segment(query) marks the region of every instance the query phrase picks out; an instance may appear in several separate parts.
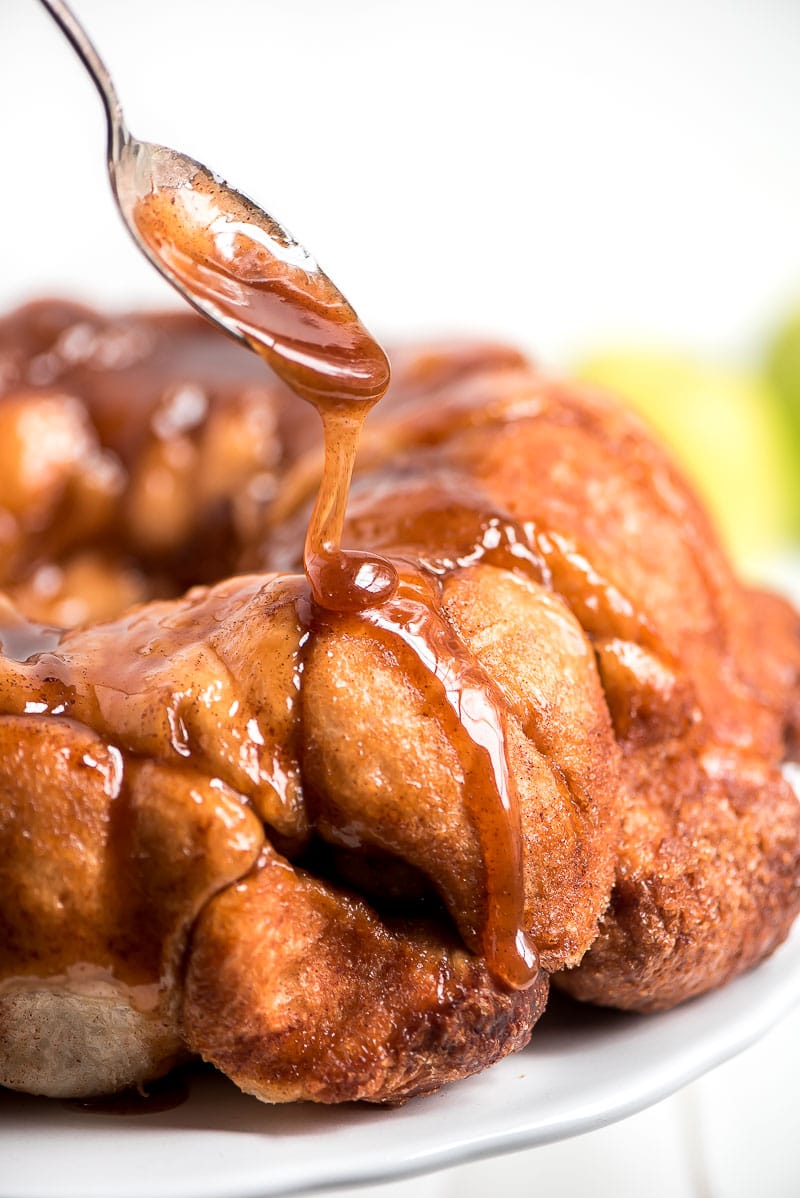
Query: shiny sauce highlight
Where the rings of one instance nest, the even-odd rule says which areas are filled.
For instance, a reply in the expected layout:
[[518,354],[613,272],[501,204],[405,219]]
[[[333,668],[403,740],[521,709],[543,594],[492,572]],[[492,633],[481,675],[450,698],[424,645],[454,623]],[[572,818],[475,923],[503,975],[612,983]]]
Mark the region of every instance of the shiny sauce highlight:
[[[309,603],[301,602],[310,636],[318,623],[354,615],[368,633],[389,646],[411,682],[434,696],[435,716],[453,744],[463,776],[463,801],[478,840],[484,868],[485,917],[476,937],[493,977],[511,989],[530,986],[538,974],[537,954],[525,930],[521,830],[518,798],[508,762],[503,705],[499,692],[446,620],[441,607],[441,582],[423,562],[343,549],[342,530],[357,444],[364,419],[389,385],[389,364],[383,351],[363,326],[353,309],[305,251],[276,223],[203,169],[189,186],[163,187],[139,200],[133,218],[152,255],[201,311],[219,321],[263,357],[290,388],[319,411],[325,436],[324,474],[306,536],[304,558]],[[50,685],[67,682],[57,664],[58,654],[45,654]]]
[[205,313],[246,341],[295,393],[314,405],[322,419],[325,442],[325,472],[306,537],[304,566],[316,603],[332,610],[354,610],[379,602],[394,591],[398,579],[391,563],[366,552],[343,552],[341,540],[349,486],[360,432],[366,414],[389,387],[390,369],[385,353],[359,320],[357,313],[311,257],[278,223],[201,167],[189,186],[161,187],[137,201],[133,218],[153,257]]
[[[538,972],[537,954],[524,926],[523,870],[519,799],[507,757],[503,699],[489,677],[456,635],[439,606],[438,581],[408,563],[397,563],[401,573],[397,592],[383,604],[362,610],[358,617],[370,634],[385,645],[402,665],[407,679],[419,692],[433,695],[435,715],[456,753],[463,779],[463,798],[479,842],[485,873],[486,914],[477,939],[493,976],[513,989],[529,986]],[[451,911],[457,900],[454,896],[444,896]]]

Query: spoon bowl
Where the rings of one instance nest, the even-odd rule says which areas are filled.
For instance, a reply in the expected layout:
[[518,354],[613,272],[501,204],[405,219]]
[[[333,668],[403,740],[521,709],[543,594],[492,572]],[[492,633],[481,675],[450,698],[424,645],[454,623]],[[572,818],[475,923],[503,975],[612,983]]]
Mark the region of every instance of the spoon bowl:
[[195,159],[167,147],[135,139],[127,129],[111,76],[88,36],[64,0],[40,0],[81,57],[102,98],[108,122],[108,169],[112,190],[124,222],[139,249],[182,297],[227,334],[259,353],[293,391],[316,407],[322,419],[325,442],[325,466],[306,541],[304,559],[307,576],[317,603],[325,607],[354,610],[377,603],[393,594],[399,580],[393,564],[381,558],[348,554],[341,545],[347,499],[358,440],[365,415],[387,390],[391,370],[384,351],[362,324],[352,307],[307,251],[277,221]]
[[[336,383],[340,379],[342,396],[371,405],[385,392],[390,370],[384,353],[363,326],[349,303],[311,256],[280,223],[198,161],[174,149],[135,138],[128,130],[110,73],[83,26],[63,0],[39,0],[74,47],[99,92],[108,119],[107,164],[112,191],[124,223],[139,249],[185,300],[237,340],[260,353],[294,390],[318,405],[322,396],[327,407],[339,399]],[[292,299],[303,296],[303,322],[291,318]]]

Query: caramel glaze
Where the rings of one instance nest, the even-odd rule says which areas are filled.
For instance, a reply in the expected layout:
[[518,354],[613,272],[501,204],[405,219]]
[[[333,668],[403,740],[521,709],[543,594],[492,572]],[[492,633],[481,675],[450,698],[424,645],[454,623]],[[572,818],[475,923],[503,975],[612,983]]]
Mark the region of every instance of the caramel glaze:
[[392,561],[368,551],[343,550],[341,542],[348,494],[359,437],[367,412],[384,395],[390,380],[388,360],[347,302],[313,260],[279,225],[202,169],[188,187],[162,188],[141,199],[135,211],[136,224],[154,255],[202,309],[219,315],[258,352],[296,394],[312,403],[322,418],[325,452],[323,475],[305,539],[304,566],[313,602],[306,620],[312,634],[317,620],[352,612],[402,651],[405,671],[419,684],[419,675],[434,678],[438,692],[437,718],[446,724],[464,772],[464,796],[481,845],[486,874],[486,919],[479,943],[493,974],[510,987],[531,986],[539,969],[536,954],[523,926],[524,904],[519,805],[508,766],[501,700],[487,678],[454,635],[441,611],[437,589],[415,563]]
[[317,603],[333,611],[357,610],[389,596],[397,586],[397,575],[389,562],[367,553],[342,553],[341,540],[348,491],[360,431],[367,412],[384,395],[391,373],[386,355],[364,327],[350,305],[304,249],[277,223],[201,168],[189,186],[161,188],[140,200],[134,213],[137,227],[153,254],[202,309],[232,326],[296,394],[314,404],[323,421],[326,466],[306,538],[304,567]]
[[355,489],[353,509],[348,519],[348,532],[357,543],[372,543],[391,552],[393,546],[410,547],[425,569],[440,576],[481,562],[526,576],[564,596],[584,629],[593,637],[613,635],[638,644],[669,659],[671,654],[646,616],[609,579],[600,574],[572,540],[531,520],[518,520],[483,495],[473,479],[468,486],[463,474],[443,472],[426,480],[389,472],[382,477],[383,485],[378,492],[372,479],[363,490]]
[[189,1099],[189,1085],[185,1072],[174,1070],[165,1078],[157,1079],[142,1089],[128,1089],[115,1094],[89,1099],[76,1099],[64,1100],[62,1104],[66,1109],[78,1111],[91,1115],[114,1116],[128,1116],[150,1115],[172,1110],[184,1104]]
[[[142,757],[204,772],[247,799],[271,828],[276,842],[293,857],[303,850],[310,832],[298,764],[303,736],[302,683],[306,657],[315,634],[344,617],[316,604],[306,579],[296,576],[235,578],[210,590],[198,589],[179,602],[150,603],[109,623],[65,634],[57,647],[16,664],[7,660],[0,683],[0,705],[5,712],[73,720],[94,729],[120,750],[124,771]],[[527,986],[536,974],[536,959],[524,931],[518,798],[506,761],[503,699],[451,629],[441,609],[438,579],[411,563],[398,562],[400,584],[391,599],[348,615],[369,634],[388,644],[409,682],[425,696],[434,717],[446,730],[459,758],[466,809],[478,835],[485,872],[485,922],[474,937],[495,978],[512,987]],[[259,659],[262,651],[272,670],[269,680],[271,710],[266,708],[261,675],[255,677],[252,690],[243,672],[246,657]],[[268,635],[282,637],[283,667],[274,648],[261,649],[254,628],[260,622]],[[444,900],[452,911],[455,897],[444,892]]]
[[[441,604],[440,571],[405,555],[390,558],[342,548],[341,537],[357,442],[366,415],[389,386],[389,362],[346,301],[303,250],[278,225],[204,171],[187,187],[162,189],[140,200],[134,218],[151,251],[204,311],[220,317],[272,367],[295,394],[311,403],[321,415],[325,444],[325,467],[305,540],[304,577],[266,583],[278,607],[293,607],[297,637],[290,679],[296,694],[284,693],[291,742],[302,736],[297,700],[303,679],[303,650],[317,630],[347,616],[389,646],[411,684],[427,697],[433,717],[446,729],[462,770],[464,806],[478,838],[484,869],[484,924],[475,939],[495,980],[512,989],[529,987],[538,975],[538,958],[525,927],[519,802],[508,762],[503,702],[498,690],[449,625]],[[289,838],[280,847],[302,844],[305,814],[298,806],[299,787],[276,745],[252,720],[235,719],[224,685],[201,695],[192,686],[192,654],[198,643],[207,651],[202,629],[212,630],[258,598],[265,579],[238,579],[176,605],[152,604],[113,623],[69,634],[55,645],[50,630],[1,634],[21,664],[6,673],[1,700],[6,711],[77,718],[120,747],[123,754],[204,766],[254,801],[259,814]],[[218,719],[215,711],[227,701],[229,715]]]
[[[530,986],[538,973],[537,954],[524,927],[524,906],[519,799],[506,754],[503,699],[494,684],[456,635],[442,612],[439,579],[415,563],[394,558],[399,577],[396,593],[378,605],[361,608],[355,615],[362,634],[375,638],[389,649],[413,687],[425,698],[456,751],[463,778],[463,793],[470,819],[476,831],[485,868],[486,914],[484,927],[476,930],[476,939],[494,977],[514,989]],[[313,603],[306,606],[301,602],[297,608],[312,634],[336,618],[335,614]],[[457,896],[444,891],[443,898],[451,911],[457,906]]]

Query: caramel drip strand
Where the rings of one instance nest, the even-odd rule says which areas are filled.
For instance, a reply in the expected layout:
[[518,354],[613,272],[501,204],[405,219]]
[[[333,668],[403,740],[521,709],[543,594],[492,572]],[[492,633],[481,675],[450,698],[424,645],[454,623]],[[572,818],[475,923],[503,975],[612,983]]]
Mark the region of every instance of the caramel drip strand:
[[463,792],[485,867],[486,917],[479,939],[491,972],[511,988],[530,986],[538,971],[537,956],[523,928],[522,848],[518,801],[508,765],[501,700],[443,617],[428,580],[416,567],[404,568],[403,591],[398,593],[399,575],[394,562],[370,552],[344,550],[341,537],[359,435],[368,411],[387,390],[390,375],[387,357],[341,294],[303,248],[270,217],[201,167],[189,185],[162,187],[139,200],[135,214],[138,229],[153,254],[200,309],[251,345],[296,394],[316,407],[323,424],[325,452],[323,477],[305,540],[304,567],[313,600],[310,628],[320,613],[354,614],[385,638],[405,646],[410,670],[422,691],[435,690],[434,710],[456,751],[464,775]]
[[381,606],[364,609],[357,617],[397,653],[398,642],[405,647],[406,674],[421,693],[431,695],[431,709],[454,748],[463,774],[463,800],[478,839],[485,870],[486,916],[478,940],[492,975],[513,989],[531,986],[538,972],[537,952],[525,929],[521,826],[518,793],[508,762],[503,702],[492,682],[460,641],[434,600],[429,580],[398,563],[403,572],[398,592]]

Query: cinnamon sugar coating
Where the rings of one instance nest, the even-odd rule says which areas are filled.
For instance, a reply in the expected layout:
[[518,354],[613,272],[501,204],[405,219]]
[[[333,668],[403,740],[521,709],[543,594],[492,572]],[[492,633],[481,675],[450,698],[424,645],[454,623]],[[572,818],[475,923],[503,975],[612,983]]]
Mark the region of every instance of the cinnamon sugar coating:
[[[532,987],[510,991],[489,970],[481,952],[496,853],[470,808],[470,777],[426,665],[352,615],[310,619],[307,591],[295,576],[320,463],[313,413],[267,377],[263,365],[192,317],[105,317],[57,302],[24,309],[0,323],[0,582],[12,602],[0,624],[0,1083],[44,1093],[92,1094],[147,1080],[186,1051],[201,1054],[265,1101],[401,1101],[476,1071],[525,1044],[546,1000],[548,976],[579,999],[644,1011],[672,1006],[753,966],[783,940],[800,905],[800,807],[778,768],[800,750],[800,619],[787,602],[740,585],[691,489],[639,420],[595,390],[550,381],[504,346],[434,346],[394,353],[391,392],[366,423],[344,543],[408,560],[431,580],[431,609],[501,716],[498,736],[518,802],[525,922],[542,964]],[[63,636],[37,625],[76,625]]]

